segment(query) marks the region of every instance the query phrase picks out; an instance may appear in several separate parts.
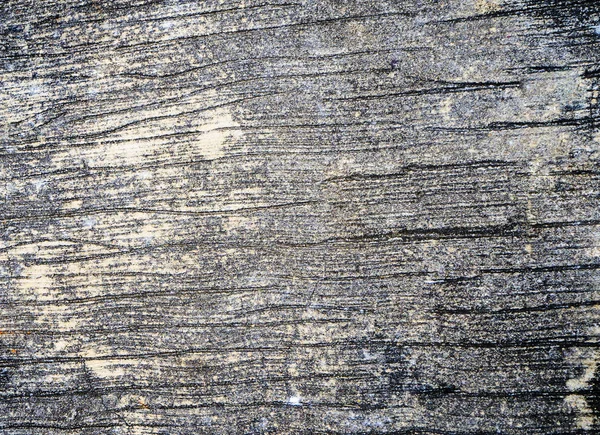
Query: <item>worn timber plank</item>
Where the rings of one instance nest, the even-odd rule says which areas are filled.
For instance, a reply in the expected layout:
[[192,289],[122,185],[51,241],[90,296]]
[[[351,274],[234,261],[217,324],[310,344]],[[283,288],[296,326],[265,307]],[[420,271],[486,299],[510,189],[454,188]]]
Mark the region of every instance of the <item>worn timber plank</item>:
[[6,0],[0,3],[0,433],[4,435],[113,434],[191,435],[196,434],[596,434],[600,425],[600,313],[600,170],[599,166],[600,2],[593,0],[272,0]]

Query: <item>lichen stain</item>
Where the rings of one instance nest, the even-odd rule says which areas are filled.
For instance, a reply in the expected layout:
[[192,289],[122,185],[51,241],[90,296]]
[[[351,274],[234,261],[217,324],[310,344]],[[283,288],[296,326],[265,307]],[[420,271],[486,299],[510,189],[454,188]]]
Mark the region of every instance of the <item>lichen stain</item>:
[[85,159],[91,167],[106,165],[134,165],[143,163],[151,159],[174,152],[191,160],[196,154],[208,160],[216,159],[225,156],[225,147],[229,140],[234,140],[242,136],[239,124],[234,121],[231,113],[225,109],[212,110],[199,126],[193,126],[193,132],[189,130],[189,136],[193,135],[193,139],[182,144],[174,144],[169,136],[180,132],[180,127],[177,119],[164,119],[154,123],[137,125],[119,132],[111,137],[111,141],[87,150],[82,150],[81,158]]
[[495,12],[499,10],[500,10],[500,6],[498,2],[494,0],[476,0],[475,5],[475,7],[478,13],[485,14]]
[[583,366],[584,370],[581,376],[567,380],[566,386],[570,394],[565,397],[565,402],[569,408],[573,409],[576,413],[576,417],[575,424],[578,429],[590,430],[598,420],[598,416],[600,412],[600,401],[599,397],[600,387],[600,379],[598,375],[598,359],[600,355],[598,351],[586,349],[578,351],[574,358],[580,361]]

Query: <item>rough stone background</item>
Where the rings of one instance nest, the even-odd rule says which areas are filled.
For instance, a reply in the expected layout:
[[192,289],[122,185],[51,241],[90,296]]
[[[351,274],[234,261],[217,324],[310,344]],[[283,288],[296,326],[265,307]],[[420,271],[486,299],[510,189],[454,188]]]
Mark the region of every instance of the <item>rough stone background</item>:
[[271,0],[222,1],[161,0],[3,0],[0,5],[0,431],[1,435],[115,434],[596,434],[600,426],[600,275],[600,129],[600,2],[595,0]]

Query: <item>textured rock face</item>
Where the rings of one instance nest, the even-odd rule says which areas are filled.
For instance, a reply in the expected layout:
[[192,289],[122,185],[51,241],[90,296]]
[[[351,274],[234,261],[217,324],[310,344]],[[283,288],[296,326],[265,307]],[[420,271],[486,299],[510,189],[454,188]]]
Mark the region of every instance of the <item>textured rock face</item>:
[[556,434],[596,433],[600,424],[599,338],[600,195],[599,160],[600,2],[580,0],[232,1],[139,1],[11,0],[0,3],[0,434],[106,434]]

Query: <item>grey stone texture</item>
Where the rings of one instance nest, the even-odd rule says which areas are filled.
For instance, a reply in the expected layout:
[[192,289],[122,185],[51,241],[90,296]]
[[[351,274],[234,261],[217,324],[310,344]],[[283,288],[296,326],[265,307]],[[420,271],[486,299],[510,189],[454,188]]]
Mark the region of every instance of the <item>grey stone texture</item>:
[[0,433],[6,435],[387,434],[504,435],[598,434],[600,414],[599,336],[600,176],[599,160],[600,2],[577,0],[416,0],[398,1],[318,0],[6,0],[0,3]]

